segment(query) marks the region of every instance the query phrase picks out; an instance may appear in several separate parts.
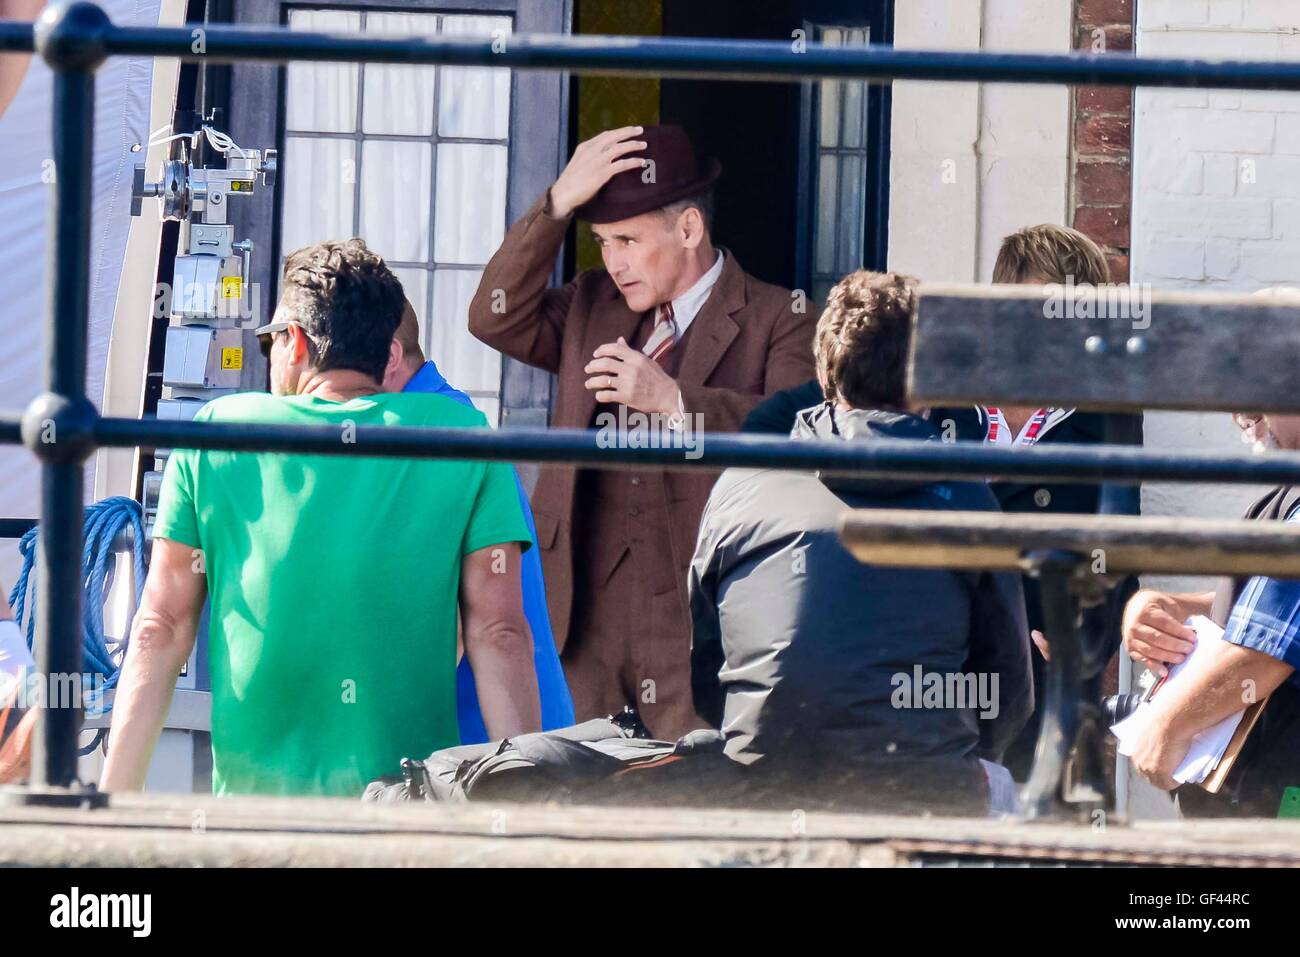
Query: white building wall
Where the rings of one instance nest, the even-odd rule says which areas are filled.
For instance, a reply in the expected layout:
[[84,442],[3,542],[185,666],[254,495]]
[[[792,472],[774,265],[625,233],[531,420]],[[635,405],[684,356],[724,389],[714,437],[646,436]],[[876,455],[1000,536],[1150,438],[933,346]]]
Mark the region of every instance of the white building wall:
[[[889,266],[929,281],[988,281],[1001,237],[1021,227],[1044,222],[1065,223],[1069,181],[1069,91],[1064,87],[906,81],[893,84]],[[895,47],[900,48],[1065,52],[1071,48],[1072,0],[910,0],[895,7]]]
[[[1138,90],[1135,103],[1133,234],[1131,263],[1133,280],[1166,289],[1251,290],[1278,284],[1300,284],[1300,93]],[[1300,3],[1295,0],[1138,0],[1136,46],[1139,55],[1286,59],[1300,56]],[[1153,484],[1143,488],[1143,511],[1150,514],[1238,517],[1258,488]],[[1240,449],[1239,434],[1227,414],[1147,413],[1146,445],[1162,448]]]

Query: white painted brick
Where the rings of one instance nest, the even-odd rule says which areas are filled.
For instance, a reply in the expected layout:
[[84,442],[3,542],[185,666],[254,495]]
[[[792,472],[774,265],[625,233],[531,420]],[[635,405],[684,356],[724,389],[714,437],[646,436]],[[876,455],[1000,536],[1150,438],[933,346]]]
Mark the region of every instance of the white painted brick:
[[1206,108],[1209,104],[1209,95],[1205,90],[1187,89],[1156,89],[1138,88],[1136,104],[1139,116],[1148,111],[1159,111],[1180,108]]
[[[1198,195],[1206,190],[1205,174],[1205,160],[1208,154],[1190,152],[1182,148],[1171,136],[1157,137],[1143,137],[1143,142],[1147,147],[1141,154],[1146,167],[1159,173],[1150,188],[1164,193]],[[1232,183],[1230,178],[1228,182],[1230,196]]]
[[1209,94],[1209,107],[1216,109],[1227,109],[1236,110],[1242,108],[1242,94],[1239,92],[1218,92]]
[[1173,279],[1201,280],[1205,278],[1205,243],[1194,239],[1162,239],[1153,241],[1146,246],[1142,259],[1144,273],[1154,280]]
[[1210,13],[1210,0],[1141,0],[1137,5],[1138,9],[1139,28],[1145,30],[1156,30],[1178,25],[1200,25],[1208,22]]
[[1209,24],[1217,26],[1235,26],[1241,23],[1243,16],[1243,0],[1211,0],[1208,18]]
[[1241,256],[1241,270],[1243,275],[1257,282],[1292,284],[1300,282],[1300,243],[1262,242],[1248,242],[1242,243]]
[[1194,56],[1212,59],[1252,59],[1277,58],[1283,55],[1283,34],[1263,31],[1251,33],[1213,28],[1200,30],[1153,30],[1140,33],[1137,44],[1137,51],[1143,55],[1166,56]]
[[[1262,154],[1272,152],[1275,136],[1275,117],[1269,114],[1222,110],[1186,111],[1173,109],[1169,116],[1169,129],[1165,132],[1172,132],[1175,142],[1183,149],[1210,152],[1229,150],[1238,153]],[[1143,136],[1159,136],[1159,131],[1148,128]]]
[[1300,200],[1294,199],[1276,199],[1273,205],[1273,239],[1300,241]]
[[1153,196],[1140,206],[1137,221],[1145,234],[1181,237],[1216,237],[1244,239],[1269,239],[1272,234],[1270,200],[1261,198],[1176,197]]
[[1203,154],[1204,166],[1203,186],[1205,195],[1220,196],[1231,196],[1236,194],[1240,168],[1240,158],[1234,154]]
[[1293,0],[1245,0],[1241,24],[1245,28],[1283,31],[1300,27],[1300,6]]
[[1241,158],[1237,183],[1237,194],[1247,196],[1261,195],[1280,198],[1300,198],[1300,156],[1247,156]]
[[1237,241],[1214,238],[1206,240],[1205,245],[1204,270],[1207,278],[1217,280],[1230,280],[1238,273],[1240,262],[1240,245]]
[[1300,113],[1300,91],[1248,91],[1241,94],[1241,109],[1247,111],[1271,112],[1276,113]]
[[1300,154],[1300,115],[1278,114],[1275,119],[1276,125],[1276,152],[1283,154]]

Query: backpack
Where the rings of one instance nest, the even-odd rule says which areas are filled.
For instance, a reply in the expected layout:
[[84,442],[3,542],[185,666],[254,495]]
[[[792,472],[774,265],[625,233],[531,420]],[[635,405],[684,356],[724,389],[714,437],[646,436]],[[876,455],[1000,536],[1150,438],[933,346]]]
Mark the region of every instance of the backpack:
[[402,759],[399,775],[382,777],[366,786],[362,801],[388,803],[420,800],[447,803],[474,801],[564,801],[631,771],[657,767],[696,755],[721,753],[724,741],[722,733],[708,729],[691,732],[674,742],[651,739],[634,710],[625,708],[623,713],[548,732],[537,732],[480,745],[464,745],[439,750],[422,760]]

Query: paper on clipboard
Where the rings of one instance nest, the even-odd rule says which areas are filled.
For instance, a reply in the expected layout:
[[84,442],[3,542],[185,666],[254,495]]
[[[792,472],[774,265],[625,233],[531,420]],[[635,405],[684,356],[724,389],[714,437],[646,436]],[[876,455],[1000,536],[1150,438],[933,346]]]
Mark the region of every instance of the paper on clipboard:
[[[1193,738],[1186,757],[1171,776],[1179,783],[1201,783],[1213,772],[1227,749],[1246,710],[1239,711],[1213,726],[1202,731]],[[1171,666],[1165,684],[1171,684],[1208,649],[1223,639],[1224,630],[1205,616],[1194,616],[1187,622],[1196,632],[1197,638],[1192,651],[1181,663]],[[1129,717],[1113,726],[1111,730],[1117,737],[1119,754],[1131,756],[1150,719],[1151,707],[1145,702]]]

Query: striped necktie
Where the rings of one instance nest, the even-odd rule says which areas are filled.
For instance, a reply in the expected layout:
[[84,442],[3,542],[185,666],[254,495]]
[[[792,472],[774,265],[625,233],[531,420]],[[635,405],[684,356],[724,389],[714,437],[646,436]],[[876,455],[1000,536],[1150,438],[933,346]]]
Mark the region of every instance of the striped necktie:
[[665,357],[671,350],[678,338],[678,330],[671,302],[661,304],[658,308],[655,326],[649,338],[643,348],[643,353],[663,365]]

